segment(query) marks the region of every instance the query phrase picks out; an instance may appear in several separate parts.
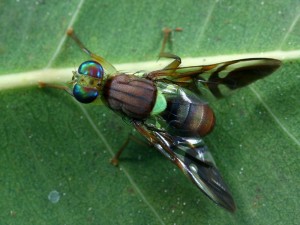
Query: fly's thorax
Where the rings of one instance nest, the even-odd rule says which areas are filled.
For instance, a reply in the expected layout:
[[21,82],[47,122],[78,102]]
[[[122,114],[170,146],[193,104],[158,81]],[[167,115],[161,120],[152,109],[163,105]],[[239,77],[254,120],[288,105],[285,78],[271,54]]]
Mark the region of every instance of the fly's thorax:
[[155,84],[150,80],[133,75],[129,75],[124,73],[112,77],[108,77],[103,86],[102,93],[102,98],[105,103],[113,110],[122,114],[130,118],[144,120],[150,116],[155,105],[157,97],[157,89]]

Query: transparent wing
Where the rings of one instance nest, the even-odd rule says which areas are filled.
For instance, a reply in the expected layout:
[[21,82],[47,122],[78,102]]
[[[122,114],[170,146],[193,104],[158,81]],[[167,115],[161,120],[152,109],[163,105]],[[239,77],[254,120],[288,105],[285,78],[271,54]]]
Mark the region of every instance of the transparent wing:
[[161,80],[168,81],[187,88],[193,91],[201,91],[204,87],[209,90],[214,97],[219,98],[226,96],[228,92],[227,90],[235,90],[241,88],[269,75],[281,66],[281,60],[266,58],[248,58],[246,59],[242,59],[230,61],[209,65],[186,67],[181,67],[169,69],[164,69],[150,72],[147,77],[153,80]]
[[177,136],[172,136],[168,133],[148,128],[143,124],[139,122],[133,122],[136,129],[144,136],[165,156],[176,165],[177,165],[184,174],[203,192],[212,200],[217,204],[232,212],[235,212],[235,204],[227,186],[223,180],[207,147],[200,138],[185,138]]

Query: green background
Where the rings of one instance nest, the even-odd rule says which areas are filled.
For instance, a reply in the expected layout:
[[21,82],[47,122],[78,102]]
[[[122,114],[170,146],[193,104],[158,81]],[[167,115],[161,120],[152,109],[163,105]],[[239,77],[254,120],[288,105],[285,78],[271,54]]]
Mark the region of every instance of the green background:
[[[300,128],[300,64],[299,60],[284,61],[282,67],[271,76],[252,85],[225,99],[211,103],[217,117],[217,124],[214,132],[205,139],[224,178],[230,187],[238,208],[235,214],[231,214],[213,204],[169,162],[154,149],[137,143],[130,143],[118,169],[110,165],[109,160],[126,139],[128,134],[132,130],[131,126],[106,108],[95,105],[81,106],[65,93],[55,90],[42,90],[35,87],[0,91],[0,194],[0,224],[221,224],[298,224],[300,203],[299,152]],[[80,1],[76,0],[62,1],[55,0],[17,1],[0,0],[0,74],[9,74],[46,68],[71,67],[75,68],[86,58],[68,38],[59,49],[68,26],[72,25],[83,41],[93,51],[100,54],[114,64],[156,60],[162,38],[161,31],[163,27],[182,27],[184,31],[173,36],[172,51],[183,58],[192,57],[226,55],[243,53],[300,50],[300,0],[244,1],[235,0],[203,1],[120,1]],[[55,204],[48,200],[48,194],[55,190],[60,193],[60,200]]]

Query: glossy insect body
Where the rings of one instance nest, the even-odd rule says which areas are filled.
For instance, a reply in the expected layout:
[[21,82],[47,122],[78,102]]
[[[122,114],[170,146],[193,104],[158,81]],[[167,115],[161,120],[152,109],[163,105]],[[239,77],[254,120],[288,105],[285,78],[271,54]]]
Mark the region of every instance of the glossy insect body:
[[[160,152],[172,162],[203,192],[217,204],[230,211],[235,211],[235,203],[226,184],[223,180],[207,147],[201,138],[211,132],[215,123],[214,113],[202,96],[205,91],[215,98],[225,97],[224,89],[236,90],[270,74],[278,68],[281,62],[275,59],[261,58],[240,59],[211,65],[188,67],[179,67],[181,61],[179,57],[163,51],[168,34],[164,36],[164,43],[160,56],[175,59],[171,63],[161,70],[153,71],[149,73],[139,73],[133,74],[119,73],[111,64],[101,57],[92,53],[84,46],[73,32],[73,30],[69,30],[68,35],[75,40],[81,49],[93,59],[82,63],[77,71],[73,72],[72,87],[42,84],[45,86],[55,87],[66,90],[80,102],[89,103],[101,100],[114,111],[128,118],[137,131],[142,135]],[[124,145],[112,160],[116,163],[125,145]],[[167,30],[165,34],[171,31]]]
[[111,109],[120,113],[130,118],[143,120],[147,120],[152,115],[161,115],[162,117],[168,125],[176,129],[179,134],[187,136],[196,135],[204,136],[210,132],[213,128],[215,119],[214,114],[206,102],[203,101],[197,96],[187,90],[178,86],[173,84],[166,85],[163,83],[157,83],[146,78],[142,78],[137,76],[124,74],[119,74],[118,76],[110,77],[106,81],[102,91],[103,95],[103,99]]
[[[176,129],[179,134],[187,136],[196,135],[205,136],[213,129],[215,121],[214,113],[205,101],[201,100],[198,96],[189,91],[174,84],[168,84],[161,82],[157,82],[147,79],[147,73],[142,77],[125,74],[119,74],[116,76],[112,76],[103,81],[103,69],[101,65],[94,61],[86,61],[79,66],[78,72],[75,72],[76,82],[73,88],[73,94],[77,100],[83,103],[89,103],[95,100],[100,92],[102,93],[102,100],[113,110],[130,118],[144,120],[148,119],[152,115],[161,115],[168,125]],[[97,85],[103,82],[100,89]]]
[[202,137],[210,133],[214,127],[215,123],[215,118],[214,114],[212,110],[207,103],[207,102],[202,99],[188,90],[182,87],[172,84],[167,85],[164,83],[157,83],[158,87],[166,87],[162,88],[162,92],[166,98],[167,106],[165,110],[161,113],[162,117],[167,123],[167,124],[176,129],[172,129],[168,132],[187,137],[188,136],[198,136]]
[[103,87],[103,98],[107,104],[111,109],[131,118],[136,119],[145,119],[149,117],[152,111],[156,101],[157,93],[157,89],[155,85],[152,81],[132,75],[120,74],[120,75],[112,77],[108,79]]

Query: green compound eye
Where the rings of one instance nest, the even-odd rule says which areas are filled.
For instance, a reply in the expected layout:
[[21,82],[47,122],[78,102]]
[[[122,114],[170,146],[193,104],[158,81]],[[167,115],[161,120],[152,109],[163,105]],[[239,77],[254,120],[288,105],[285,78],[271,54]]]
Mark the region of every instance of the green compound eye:
[[94,61],[85,61],[79,66],[78,71],[79,74],[85,75],[96,78],[101,79],[102,79],[104,72],[103,67],[98,63]]
[[73,88],[73,94],[76,99],[77,100],[82,103],[90,103],[94,101],[98,96],[98,90],[96,88],[86,87],[82,86],[78,84],[75,84]]
[[[76,83],[73,88],[73,94],[76,99],[77,100],[82,103],[90,103],[94,101],[98,96],[98,91],[96,87],[91,87]],[[95,78],[95,79],[99,80],[98,84],[100,83],[103,77],[104,71],[102,66],[98,63],[94,61],[85,61],[80,65],[78,69],[78,73],[81,75],[90,77],[91,79]]]

